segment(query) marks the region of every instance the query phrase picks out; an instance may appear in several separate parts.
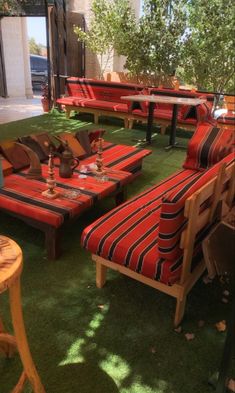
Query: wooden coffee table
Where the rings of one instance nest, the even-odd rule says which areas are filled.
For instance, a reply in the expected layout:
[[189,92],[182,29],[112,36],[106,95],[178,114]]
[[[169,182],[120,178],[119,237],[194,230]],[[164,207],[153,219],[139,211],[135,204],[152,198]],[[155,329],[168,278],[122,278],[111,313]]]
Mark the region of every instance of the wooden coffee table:
[[[115,169],[105,168],[107,179],[102,182],[98,181],[93,173],[87,173],[87,178],[80,178],[78,169],[70,179],[59,178],[59,168],[55,167],[56,190],[60,193],[58,198],[51,200],[42,195],[42,192],[46,190],[47,186],[46,181],[48,168],[46,164],[42,164],[42,180],[26,179],[27,170],[5,176],[4,183],[4,187],[0,189],[0,199],[1,209],[14,216],[21,219],[28,224],[41,230],[45,233],[45,241],[48,259],[56,259],[60,254],[61,232],[65,224],[70,223],[77,219],[82,213],[95,205],[97,201],[101,200],[109,196],[114,196],[117,204],[123,203],[125,196],[125,186],[133,180],[132,173]],[[79,196],[71,199],[71,191],[79,192]],[[1,203],[5,200],[4,208]]]

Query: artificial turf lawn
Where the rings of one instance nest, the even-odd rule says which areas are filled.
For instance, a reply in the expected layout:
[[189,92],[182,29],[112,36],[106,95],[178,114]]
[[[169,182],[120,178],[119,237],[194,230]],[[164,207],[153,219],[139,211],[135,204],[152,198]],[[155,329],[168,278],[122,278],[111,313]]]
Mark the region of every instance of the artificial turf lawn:
[[[222,291],[226,288],[216,281],[206,286],[201,279],[189,294],[187,304],[182,334],[174,333],[172,321],[175,309],[175,299],[113,271],[109,271],[107,283],[103,289],[97,289],[95,285],[95,268],[88,253],[80,247],[80,238],[83,228],[114,205],[113,199],[107,199],[85,214],[64,232],[62,245],[63,253],[58,261],[48,261],[46,257],[43,234],[18,220],[0,213],[1,233],[14,239],[22,248],[24,255],[24,269],[22,275],[22,295],[24,316],[28,338],[32,354],[47,393],[209,393],[214,391],[207,383],[209,376],[217,370],[221,358],[225,334],[217,332],[213,325],[217,322],[228,317],[229,305],[221,303]],[[106,119],[98,127],[93,124],[90,116],[74,117],[68,121],[64,115],[55,111],[50,114],[6,124],[0,126],[0,140],[45,131],[56,133],[81,129],[96,129],[101,127],[106,129],[105,139],[116,143],[135,144],[131,139],[144,137],[144,127],[132,130],[123,129],[121,121]],[[128,189],[128,198],[169,175],[181,166],[185,156],[185,151],[178,149],[166,151],[162,148],[168,143],[168,136],[157,135],[151,147],[153,153],[144,160],[143,173]],[[0,358],[0,393],[9,393],[21,372],[21,364],[17,355],[11,359]],[[11,331],[10,317],[8,306],[8,293],[3,293],[0,298],[1,306],[6,327]],[[183,337],[186,332],[195,333],[195,339],[189,342]],[[202,328],[198,327],[198,320],[204,320],[206,325]],[[32,392],[31,388],[27,384],[25,393]],[[229,372],[234,378],[234,369]],[[187,143],[187,138],[180,142]]]

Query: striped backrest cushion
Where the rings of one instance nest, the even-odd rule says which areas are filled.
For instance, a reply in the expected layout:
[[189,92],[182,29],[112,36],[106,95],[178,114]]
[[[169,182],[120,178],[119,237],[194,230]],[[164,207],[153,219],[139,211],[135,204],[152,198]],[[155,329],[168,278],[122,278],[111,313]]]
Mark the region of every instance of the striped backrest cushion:
[[218,173],[221,163],[225,162],[227,166],[235,161],[235,157],[233,153],[231,153],[220,162],[216,164],[205,172],[197,172],[183,183],[178,186],[171,192],[163,197],[159,227],[159,240],[158,247],[160,256],[169,260],[173,260],[179,256],[183,252],[179,247],[181,234],[187,223],[187,220],[184,216],[184,208],[186,199],[208,182]]
[[197,170],[202,171],[210,167],[219,161],[232,151],[232,147],[234,143],[234,135],[233,130],[224,128],[220,128],[216,127],[209,123],[201,123],[197,128],[195,132],[188,145],[187,156],[183,166],[186,169],[193,169]]

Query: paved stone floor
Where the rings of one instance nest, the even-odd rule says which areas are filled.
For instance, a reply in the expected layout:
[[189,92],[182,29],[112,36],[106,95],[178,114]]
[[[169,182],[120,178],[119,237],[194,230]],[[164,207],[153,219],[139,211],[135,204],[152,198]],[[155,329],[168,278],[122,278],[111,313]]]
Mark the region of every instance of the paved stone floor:
[[10,98],[4,98],[0,97],[0,124],[6,123],[36,116],[43,114],[40,95],[34,95],[32,99],[28,99],[24,97]]

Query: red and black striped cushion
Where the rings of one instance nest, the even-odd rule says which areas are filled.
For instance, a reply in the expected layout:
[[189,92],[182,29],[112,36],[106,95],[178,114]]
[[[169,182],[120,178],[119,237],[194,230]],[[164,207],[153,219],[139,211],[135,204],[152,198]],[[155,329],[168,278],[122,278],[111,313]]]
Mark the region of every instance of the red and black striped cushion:
[[195,132],[188,145],[187,156],[185,161],[182,167],[189,169],[202,170],[202,171],[210,167],[221,160],[224,157],[231,152],[234,142],[234,135],[233,130],[224,128],[222,129],[216,127],[209,123],[201,123],[197,128]]
[[162,258],[166,258],[173,261],[181,255],[182,251],[179,247],[180,239],[181,234],[187,223],[187,221],[184,215],[184,207],[186,199],[209,181],[217,174],[222,162],[224,162],[228,165],[235,161],[235,157],[233,153],[231,153],[220,162],[216,164],[211,168],[204,172],[193,172],[193,174],[190,178],[186,178],[185,181],[175,187],[173,191],[164,196],[161,208],[159,231],[159,242],[158,246],[159,250],[159,254]]
[[218,123],[228,125],[235,125],[235,112],[233,111],[227,111],[227,112],[223,114],[217,118]]
[[152,187],[116,208],[99,219],[85,229],[82,236],[82,244],[87,250],[104,258],[125,266],[152,279],[158,280],[167,284],[171,284],[179,279],[181,268],[182,260],[181,256],[173,261],[166,260],[160,256],[158,249],[158,239],[160,215],[162,198],[167,191],[173,191],[178,184],[182,184],[194,178],[195,171],[189,170],[182,170],[175,173],[157,185]]

